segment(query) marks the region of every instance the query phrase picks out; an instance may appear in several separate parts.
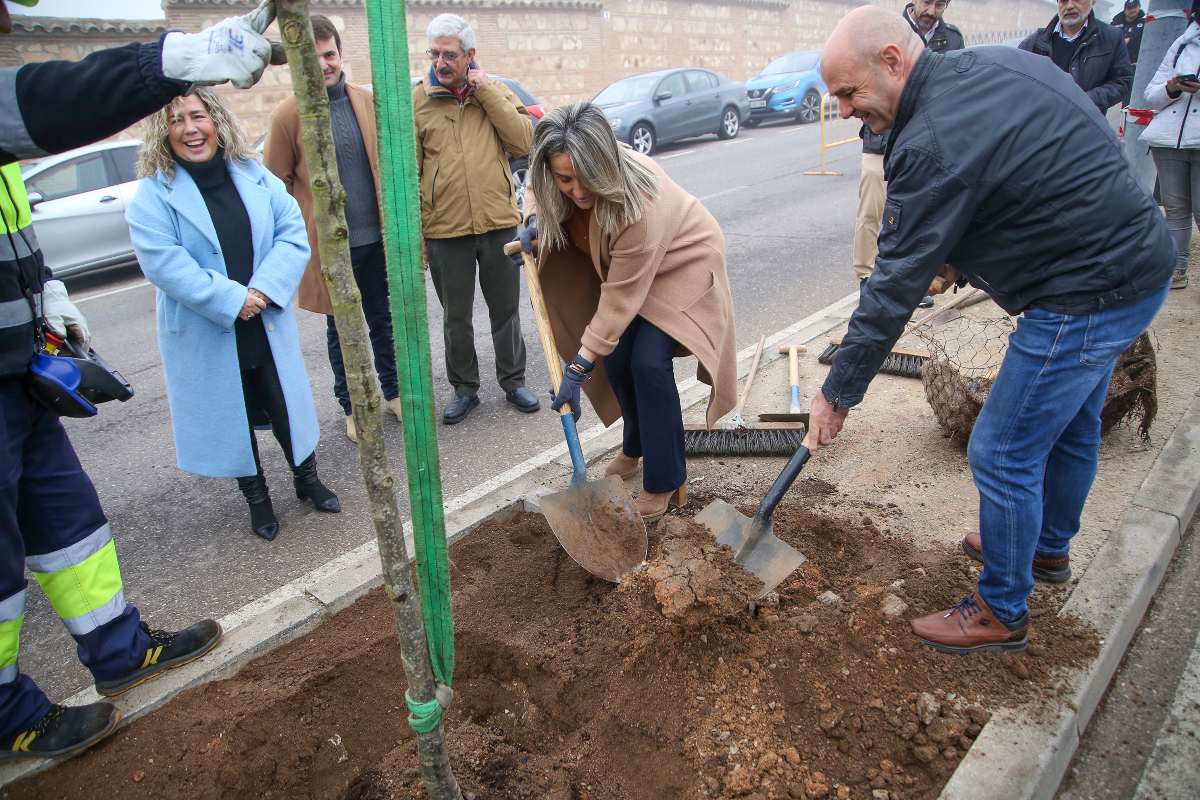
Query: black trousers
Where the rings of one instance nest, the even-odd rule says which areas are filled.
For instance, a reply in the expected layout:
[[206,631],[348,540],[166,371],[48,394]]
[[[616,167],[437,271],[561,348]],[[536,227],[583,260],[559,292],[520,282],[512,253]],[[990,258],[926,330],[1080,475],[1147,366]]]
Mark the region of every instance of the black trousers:
[[[382,242],[351,248],[351,261],[357,285],[360,291],[364,316],[368,327],[375,367],[385,401],[399,396],[384,247]],[[333,391],[345,414],[350,415],[352,411],[339,337],[334,316],[327,315],[327,348],[334,379]]]
[[290,466],[296,466],[293,456],[290,428],[285,399],[273,359],[268,356],[267,362],[262,366],[241,371],[243,392],[250,426],[250,438],[258,476],[263,474],[255,432],[255,427],[269,422],[274,436],[279,443]]
[[479,366],[474,344],[473,316],[477,262],[479,282],[489,313],[498,384],[506,391],[524,386],[526,353],[519,320],[520,271],[503,252],[503,246],[517,237],[513,227],[478,235],[426,240],[431,278],[444,312],[443,327],[447,376],[457,395],[468,396],[476,394],[480,386]]
[[686,479],[682,412],[673,370],[673,357],[678,345],[669,335],[641,317],[636,317],[621,336],[614,351],[605,357],[606,372],[622,411],[624,422],[622,450],[626,456],[643,457],[643,487],[647,492],[659,493],[672,491],[680,487]]

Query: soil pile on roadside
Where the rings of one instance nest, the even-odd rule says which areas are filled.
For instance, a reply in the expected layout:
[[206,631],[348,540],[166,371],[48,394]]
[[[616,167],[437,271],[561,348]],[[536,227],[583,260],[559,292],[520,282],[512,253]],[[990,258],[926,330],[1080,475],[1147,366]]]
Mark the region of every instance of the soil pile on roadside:
[[[745,602],[757,586],[701,528],[688,520],[668,520],[652,533],[651,564],[619,589],[592,578],[567,559],[539,515],[490,522],[452,549],[457,643],[455,701],[446,718],[453,765],[464,788],[484,798],[511,800],[606,800],[856,798],[896,800],[935,797],[994,708],[1006,705],[1046,706],[1061,690],[1061,667],[1083,663],[1097,652],[1095,637],[1073,620],[1054,615],[1066,592],[1038,590],[1031,649],[1020,655],[955,657],[920,646],[908,629],[910,617],[949,606],[973,587],[975,565],[957,553],[919,552],[888,534],[885,509],[840,507],[832,514],[792,505],[777,511],[775,533],[809,556],[807,563],[752,611]],[[291,797],[369,800],[422,798],[412,736],[404,722],[403,675],[386,599],[377,591],[310,635],[264,657],[232,678],[189,693],[92,752],[8,790],[5,797]]]

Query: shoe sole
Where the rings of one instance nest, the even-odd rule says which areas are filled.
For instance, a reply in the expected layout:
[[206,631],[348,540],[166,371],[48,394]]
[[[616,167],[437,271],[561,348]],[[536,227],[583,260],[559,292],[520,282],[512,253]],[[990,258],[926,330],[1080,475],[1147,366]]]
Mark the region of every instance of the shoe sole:
[[[1034,578],[1050,583],[1058,584],[1064,583],[1070,580],[1072,574],[1069,566],[1062,570],[1047,570],[1043,568],[1039,568],[1035,566],[1032,570]],[[982,554],[963,541],[961,544],[961,548],[966,555],[979,563],[983,563]]]
[[129,691],[172,670],[182,667],[199,659],[215,648],[223,638],[223,629],[219,628],[217,634],[201,649],[190,654],[162,664],[156,665],[156,669],[144,675],[135,681],[126,685],[102,688],[97,684],[96,691],[102,696],[110,698],[116,697]]
[[984,644],[967,647],[959,647],[948,645],[923,638],[918,636],[920,642],[938,651],[951,654],[964,655],[993,652],[1017,652],[1025,650],[1028,645],[1028,638],[1023,639],[1017,642],[1001,642]]
[[112,734],[122,718],[120,711],[115,709],[106,727],[82,742],[71,746],[52,751],[26,752],[0,751],[0,764],[31,759],[49,759],[75,756],[89,749]]
[[539,411],[541,407],[540,404],[531,406],[523,406],[511,401],[507,402],[519,411],[526,414],[530,414]]

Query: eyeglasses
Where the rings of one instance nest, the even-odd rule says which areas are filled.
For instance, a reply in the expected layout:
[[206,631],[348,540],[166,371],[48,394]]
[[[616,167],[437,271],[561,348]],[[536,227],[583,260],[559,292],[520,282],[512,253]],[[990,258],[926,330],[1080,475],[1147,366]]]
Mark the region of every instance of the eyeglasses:
[[435,62],[442,59],[448,62],[456,61],[462,57],[464,53],[453,51],[441,51],[434,49],[427,49],[425,52],[431,61]]

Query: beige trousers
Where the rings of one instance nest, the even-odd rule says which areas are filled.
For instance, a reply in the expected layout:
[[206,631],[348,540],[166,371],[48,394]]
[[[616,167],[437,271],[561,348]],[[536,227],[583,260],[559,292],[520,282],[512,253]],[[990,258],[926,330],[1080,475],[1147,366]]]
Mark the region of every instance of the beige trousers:
[[852,266],[858,279],[866,278],[873,270],[878,251],[878,241],[886,195],[886,186],[884,178],[884,159],[882,155],[863,153],[859,187],[859,202],[852,246]]

